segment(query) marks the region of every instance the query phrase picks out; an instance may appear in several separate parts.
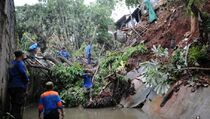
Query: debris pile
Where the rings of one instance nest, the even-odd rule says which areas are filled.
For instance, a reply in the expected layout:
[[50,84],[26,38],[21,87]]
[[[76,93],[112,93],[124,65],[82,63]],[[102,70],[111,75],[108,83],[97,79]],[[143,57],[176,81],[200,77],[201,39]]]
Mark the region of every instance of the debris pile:
[[[129,96],[125,98],[122,98],[121,103],[122,107],[141,107],[146,104],[148,100],[152,101],[153,98],[159,96],[158,92],[166,91],[167,93],[160,94],[163,95],[159,104],[159,107],[163,107],[167,102],[175,93],[179,91],[180,87],[187,86],[191,88],[191,92],[195,92],[197,90],[202,87],[208,87],[209,83],[208,78],[208,68],[210,65],[202,65],[202,62],[206,62],[210,59],[206,60],[202,59],[202,56],[194,57],[195,54],[203,54],[195,52],[199,52],[192,49],[198,45],[191,45],[194,44],[200,44],[199,38],[200,38],[199,30],[193,33],[189,31],[191,31],[191,18],[186,12],[186,7],[183,1],[178,1],[174,2],[165,2],[163,3],[155,9],[158,17],[157,20],[151,23],[146,20],[146,16],[139,14],[138,18],[140,17],[141,19],[132,26],[130,26],[128,21],[133,20],[128,17],[124,16],[116,22],[117,30],[115,34],[116,40],[122,41],[128,47],[135,46],[140,43],[144,43],[150,50],[144,54],[139,54],[134,57],[132,57],[127,61],[132,64],[136,64],[152,60],[158,60],[161,66],[159,70],[166,70],[172,74],[168,75],[169,87],[168,89],[164,89],[160,86],[159,88],[155,87],[151,88],[144,87],[144,80],[146,80],[141,78],[141,73],[137,72],[136,74],[129,78],[131,83],[131,87],[133,86],[135,90],[135,94]],[[160,50],[155,53],[161,55],[161,51],[166,52],[166,54],[162,53],[162,58],[158,58],[154,57],[153,48],[158,45],[161,46],[156,48],[155,50]],[[131,65],[134,67],[129,67],[130,71],[134,72],[140,67],[137,65]],[[192,61],[189,61],[190,57],[193,57],[192,59],[196,59],[196,63]],[[204,8],[207,9],[206,6],[205,4]],[[161,77],[158,79],[162,81]],[[132,18],[133,13],[130,15]],[[135,21],[137,18],[134,17]],[[129,74],[130,72],[126,72]]]

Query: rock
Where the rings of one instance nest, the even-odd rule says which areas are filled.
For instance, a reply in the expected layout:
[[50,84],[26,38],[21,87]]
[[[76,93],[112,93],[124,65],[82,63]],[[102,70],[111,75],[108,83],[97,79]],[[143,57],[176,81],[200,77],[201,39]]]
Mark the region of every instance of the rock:
[[15,34],[14,25],[15,27],[15,13],[14,15],[15,10],[14,5],[14,1],[12,0],[1,0],[0,5],[0,67],[1,65],[0,74],[0,110],[3,110],[5,106],[4,104],[5,104],[6,91],[7,77],[8,77],[7,74],[8,64],[10,61],[13,55],[13,51],[14,51],[16,45]]
[[142,68],[140,68],[136,70],[137,69],[135,69],[127,73],[126,77],[129,79],[135,79],[141,75],[144,71],[144,69]]
[[126,76],[128,79],[134,79],[138,77],[140,75],[138,71],[134,70],[133,70],[129,72],[128,72]]
[[147,87],[142,83],[142,81],[135,79],[133,80],[132,81],[133,85],[134,84],[136,92],[136,94],[132,95],[128,96],[130,97],[124,98],[122,99],[120,103],[122,105],[124,106],[122,107],[128,107],[126,108],[131,107],[136,107],[141,104],[145,104],[143,103],[148,100],[152,100],[156,95],[156,94],[153,90],[153,88]]
[[116,40],[122,43],[125,43],[127,39],[127,38],[126,34],[122,31],[119,30],[114,33],[115,39]]

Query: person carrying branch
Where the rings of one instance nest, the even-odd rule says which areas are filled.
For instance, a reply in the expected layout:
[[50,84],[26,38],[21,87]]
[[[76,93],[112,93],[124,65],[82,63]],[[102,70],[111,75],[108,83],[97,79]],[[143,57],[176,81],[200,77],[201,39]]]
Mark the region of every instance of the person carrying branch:
[[63,105],[62,104],[60,97],[56,91],[53,91],[54,86],[53,82],[50,82],[50,81],[46,83],[46,89],[48,90],[41,95],[38,110],[39,108],[39,119],[41,119],[42,112],[43,114],[44,119],[59,119],[60,114],[61,112],[61,115],[62,119],[64,119]]

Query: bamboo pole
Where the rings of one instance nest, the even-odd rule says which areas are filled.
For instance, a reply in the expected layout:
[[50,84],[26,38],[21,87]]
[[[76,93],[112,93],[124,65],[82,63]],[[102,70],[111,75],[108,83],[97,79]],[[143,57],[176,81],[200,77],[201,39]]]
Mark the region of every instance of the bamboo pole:
[[92,79],[92,82],[94,82],[96,74],[97,74],[100,67],[99,63],[100,65],[100,58],[105,45],[104,43],[102,47],[102,48],[99,54],[98,61],[99,61],[95,72]]

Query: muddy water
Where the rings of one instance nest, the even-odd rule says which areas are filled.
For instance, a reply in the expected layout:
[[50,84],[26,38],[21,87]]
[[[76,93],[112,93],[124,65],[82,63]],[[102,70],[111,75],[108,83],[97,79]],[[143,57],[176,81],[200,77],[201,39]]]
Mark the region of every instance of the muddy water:
[[[65,119],[156,119],[158,118],[150,117],[145,113],[142,111],[138,109],[115,109],[111,108],[99,109],[91,109],[73,108],[69,108],[65,109]],[[38,116],[37,109],[35,108],[27,108],[25,111],[24,115],[24,119],[38,119],[37,114]]]

